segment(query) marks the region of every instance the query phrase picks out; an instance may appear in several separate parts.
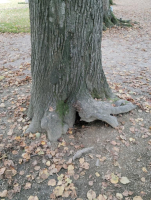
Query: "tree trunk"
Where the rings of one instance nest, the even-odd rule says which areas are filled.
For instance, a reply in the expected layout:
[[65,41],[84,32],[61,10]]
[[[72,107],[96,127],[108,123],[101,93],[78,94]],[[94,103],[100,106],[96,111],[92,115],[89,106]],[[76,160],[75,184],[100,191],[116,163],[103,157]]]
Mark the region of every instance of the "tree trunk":
[[110,7],[110,5],[113,5],[113,1],[109,0],[103,0],[103,23],[104,21],[103,28],[105,31],[106,27],[108,28],[112,27],[117,24],[118,24],[118,20],[117,19],[114,15]]
[[101,45],[103,13],[103,9],[102,2],[98,0],[65,0],[67,1],[59,0],[29,0],[31,28],[31,43],[32,49],[31,64],[32,84],[30,105],[28,115],[32,120],[32,121],[27,132],[47,131],[48,137],[51,141],[55,141],[60,137],[62,133],[66,133],[68,128],[73,127],[75,120],[75,114],[77,110],[82,119],[86,121],[92,121],[96,119],[100,119],[105,121],[114,127],[118,125],[116,118],[110,115],[112,109],[116,111],[116,108],[112,108],[109,104],[104,104],[101,102],[95,100],[91,97],[101,98],[103,99],[113,96],[107,82],[102,68],[101,55]]
[[113,2],[113,0],[102,0],[103,2],[103,30],[106,30],[106,28],[110,28],[114,26],[114,25],[121,26],[126,26],[130,27],[132,26],[130,22],[130,20],[124,20],[115,18],[117,17],[113,14],[113,10],[112,10],[110,5],[111,5],[115,4]]

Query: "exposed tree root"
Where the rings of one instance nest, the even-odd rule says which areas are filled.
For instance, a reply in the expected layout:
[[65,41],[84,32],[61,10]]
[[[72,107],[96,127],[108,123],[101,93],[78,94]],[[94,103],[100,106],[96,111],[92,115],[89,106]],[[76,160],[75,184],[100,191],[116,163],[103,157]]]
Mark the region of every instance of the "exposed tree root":
[[110,103],[104,102],[97,100],[92,99],[94,98],[83,98],[79,100],[78,100],[75,107],[79,113],[79,117],[80,116],[82,121],[91,122],[95,120],[100,120],[104,121],[110,125],[115,128],[116,127],[118,126],[118,122],[116,117],[115,117],[110,114],[116,114],[125,113],[130,111],[135,108],[137,107],[131,103],[124,100],[120,100],[115,103],[116,106],[117,104],[117,107],[113,107]]
[[53,109],[50,111],[45,112],[44,116],[40,120],[39,118],[34,116],[30,125],[26,132],[33,132],[31,133],[40,132],[47,132],[48,138],[51,141],[57,141],[61,136],[61,135],[66,133],[68,129],[68,128],[72,128],[75,122],[76,111],[78,111],[80,118],[81,116],[81,121],[91,122],[95,120],[101,120],[107,123],[113,127],[115,127],[114,128],[118,126],[118,122],[116,117],[111,115],[125,113],[130,111],[135,108],[137,107],[131,103],[124,100],[119,100],[115,102],[115,107],[113,107],[110,103],[94,99],[89,95],[84,96],[82,95],[80,99],[79,97],[75,104],[70,106],[68,110],[65,114],[64,116],[60,116],[58,111],[56,110],[58,109]]
[[41,121],[41,125],[42,129],[46,130],[48,137],[50,141],[56,141],[59,137],[60,139],[61,135],[66,133],[68,129],[69,128],[73,127],[73,126],[75,122],[76,112],[74,108],[72,107],[71,107],[66,114],[63,119],[61,118],[56,110],[50,112],[46,114],[45,115],[42,119]]
[[104,18],[103,30],[106,30],[106,28],[112,28],[114,25],[119,26],[123,26],[132,27],[131,21],[130,20],[126,20],[118,19],[116,18],[112,11],[111,10],[110,15],[105,15]]
[[83,155],[81,154],[87,153],[93,149],[95,147],[87,147],[89,148],[85,148],[76,152],[74,156],[73,155],[73,160],[74,160],[81,157]]

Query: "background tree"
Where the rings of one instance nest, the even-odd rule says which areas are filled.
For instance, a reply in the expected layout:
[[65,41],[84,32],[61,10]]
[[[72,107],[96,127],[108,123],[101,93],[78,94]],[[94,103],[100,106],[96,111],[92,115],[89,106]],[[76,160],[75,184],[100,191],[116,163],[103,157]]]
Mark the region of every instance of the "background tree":
[[122,26],[133,26],[130,24],[130,20],[127,20],[117,19],[115,15],[114,15],[112,10],[110,6],[113,5],[114,5],[113,0],[103,0],[103,23],[104,21],[103,25],[103,29],[106,30],[106,28],[109,28],[115,26],[113,25]]
[[49,139],[53,141],[58,139],[62,133],[66,133],[68,128],[72,127],[75,122],[75,116],[77,111],[81,119],[87,122],[95,121],[96,119],[103,120],[115,128],[118,124],[116,117],[110,115],[129,111],[136,107],[129,103],[121,106],[122,100],[115,105],[120,107],[113,107],[107,102],[94,100],[94,97],[103,99],[112,98],[113,95],[107,82],[102,68],[101,53],[101,45],[103,14],[103,8],[102,1],[94,0],[89,1],[87,0],[41,0],[29,0],[31,31],[31,45],[32,49],[31,64],[32,84],[30,105],[28,115],[32,120],[32,121],[27,132],[47,131]]

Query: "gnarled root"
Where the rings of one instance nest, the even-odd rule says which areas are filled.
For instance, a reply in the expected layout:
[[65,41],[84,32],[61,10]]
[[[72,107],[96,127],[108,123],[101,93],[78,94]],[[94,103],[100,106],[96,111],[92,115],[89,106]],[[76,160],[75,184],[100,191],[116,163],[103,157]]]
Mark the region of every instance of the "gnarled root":
[[82,121],[91,122],[98,119],[104,121],[109,124],[113,127],[117,127],[118,126],[118,122],[116,117],[111,115],[112,114],[118,114],[128,112],[133,109],[137,107],[131,103],[124,100],[120,100],[114,103],[116,107],[113,107],[110,103],[97,100],[93,99],[90,95],[86,94],[88,95],[83,96],[77,100],[75,105],[73,107],[71,104],[68,110],[65,114],[65,115],[61,117],[57,111],[56,109],[52,109],[52,111],[47,111],[43,116],[42,113],[40,118],[40,115],[34,115],[34,116],[30,125],[26,132],[33,132],[31,133],[40,132],[47,132],[48,137],[50,141],[57,141],[61,136],[61,135],[66,133],[68,129],[68,128],[72,128],[75,122],[75,118],[76,110],[78,111]]
[[113,114],[118,114],[128,112],[137,107],[131,103],[124,100],[120,100],[115,103],[115,105],[118,107],[113,107],[110,103],[99,101],[101,100],[94,100],[94,99],[90,97],[86,98],[86,97],[77,101],[76,105],[75,106],[77,110],[78,111],[82,121],[91,122],[95,120],[100,120],[104,121],[110,125],[115,128],[116,127],[118,126],[118,122],[116,117],[110,115]]
[[56,110],[53,111],[48,113],[43,117],[41,121],[41,125],[42,129],[46,130],[48,137],[50,141],[57,141],[61,136],[61,135],[66,133],[68,129],[68,128],[72,128],[75,122],[75,113],[76,115],[75,109],[71,107],[69,111],[66,114],[62,120]]
[[112,10],[110,14],[111,15],[104,15],[104,21],[103,19],[104,23],[103,26],[103,30],[106,30],[106,28],[112,28],[114,25],[119,26],[123,26],[132,27],[131,20],[127,20],[117,19],[113,13]]

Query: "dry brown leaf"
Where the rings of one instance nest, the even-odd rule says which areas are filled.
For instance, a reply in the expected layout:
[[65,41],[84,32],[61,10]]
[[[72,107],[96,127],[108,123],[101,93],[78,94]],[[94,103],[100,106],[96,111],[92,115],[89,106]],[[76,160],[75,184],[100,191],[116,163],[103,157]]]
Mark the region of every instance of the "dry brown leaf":
[[27,199],[30,200],[39,200],[37,196],[31,196]]
[[31,183],[29,182],[27,182],[24,187],[24,189],[30,189],[31,187]]
[[91,187],[93,185],[93,181],[89,181],[88,183]]
[[116,193],[116,197],[118,200],[122,200],[123,199],[123,195],[120,193]]
[[85,169],[89,169],[89,163],[85,162],[84,162],[81,167]]
[[5,191],[0,192],[0,197],[6,197],[8,192],[6,191],[8,190],[3,190]]
[[129,194],[130,193],[126,190],[122,193],[124,197],[125,196],[128,196]]
[[56,180],[55,179],[51,179],[48,181],[48,185],[51,186],[55,186],[56,184]]
[[62,196],[64,191],[64,187],[65,188],[62,184],[62,186],[58,186],[54,189],[53,193],[54,193],[56,197]]
[[6,178],[11,178],[11,177],[16,175],[17,173],[17,172],[14,167],[10,167],[9,169],[5,171],[5,174]]
[[100,175],[97,171],[95,174],[98,178]]
[[79,160],[80,164],[83,164],[84,162],[84,158],[80,158]]
[[129,138],[130,143],[131,142],[135,142],[135,139],[133,138]]
[[29,160],[30,158],[30,154],[26,153],[23,153],[22,156],[24,159]]
[[106,200],[106,198],[104,197],[105,196],[100,194],[97,198],[97,200]]
[[67,191],[69,190],[65,191],[64,190],[62,197],[66,197],[65,198],[69,197],[72,192],[73,191]]
[[105,196],[100,194],[97,198],[97,200],[107,200],[103,197]]
[[96,193],[91,189],[87,192],[87,196],[88,200],[92,200],[96,198]]
[[36,166],[33,168],[37,171],[40,170],[40,166]]
[[6,169],[5,167],[4,167],[0,169],[0,175],[3,175]]
[[42,169],[41,171],[40,169],[39,176],[40,178],[44,180],[46,180],[49,176],[48,170],[46,169]]
[[142,177],[141,180],[143,182],[145,182],[145,177]]
[[122,184],[126,184],[130,183],[129,179],[126,177],[121,177],[120,181]]
[[110,182],[114,184],[117,184],[119,180],[118,176],[117,176],[113,173],[112,172]]
[[112,145],[116,145],[117,144],[116,141],[112,141],[110,142]]
[[143,200],[140,196],[136,196],[132,199],[135,200]]
[[146,168],[144,166],[142,169],[143,172],[147,173],[148,172]]
[[73,165],[69,165],[68,168],[68,174],[72,176],[73,174],[74,176],[74,166]]
[[14,150],[12,152],[13,155],[17,155],[18,153],[18,151]]
[[24,175],[25,172],[23,170],[18,173],[22,176],[23,175]]
[[46,142],[45,141],[41,141],[41,145],[46,145]]
[[51,165],[50,161],[47,161],[46,163],[46,167],[47,165],[48,167]]
[[7,134],[9,136],[11,136],[13,133],[13,129],[10,129]]
[[106,159],[106,157],[103,157],[99,159],[101,160],[99,161],[104,162]]

